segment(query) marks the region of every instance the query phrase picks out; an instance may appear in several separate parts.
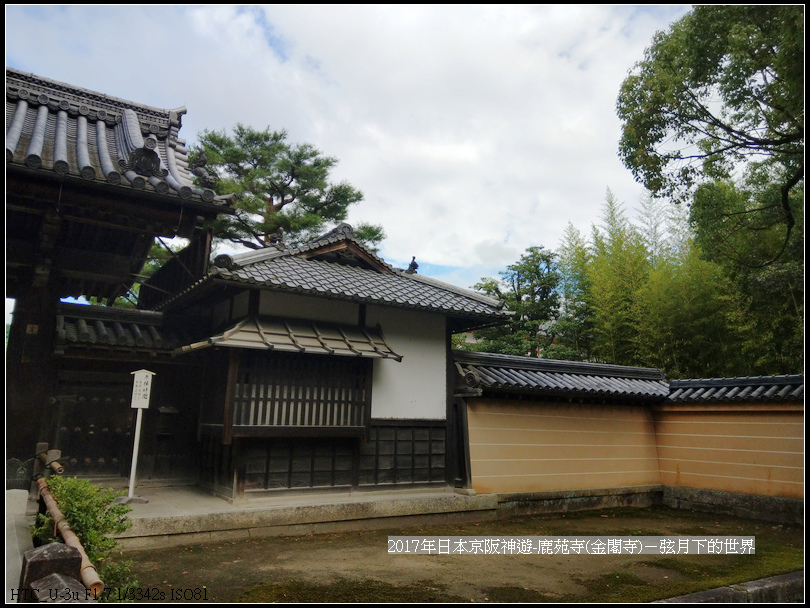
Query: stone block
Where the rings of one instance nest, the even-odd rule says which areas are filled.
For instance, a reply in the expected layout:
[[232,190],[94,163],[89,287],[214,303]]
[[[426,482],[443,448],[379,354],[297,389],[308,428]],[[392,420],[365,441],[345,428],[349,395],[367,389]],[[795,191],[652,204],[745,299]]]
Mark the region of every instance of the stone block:
[[53,574],[60,574],[67,577],[76,579],[80,578],[81,556],[77,549],[61,543],[50,543],[25,552],[20,577],[19,589],[24,590],[32,588],[32,583]]
[[804,571],[799,571],[743,583],[731,586],[736,590],[747,593],[749,603],[804,603]]

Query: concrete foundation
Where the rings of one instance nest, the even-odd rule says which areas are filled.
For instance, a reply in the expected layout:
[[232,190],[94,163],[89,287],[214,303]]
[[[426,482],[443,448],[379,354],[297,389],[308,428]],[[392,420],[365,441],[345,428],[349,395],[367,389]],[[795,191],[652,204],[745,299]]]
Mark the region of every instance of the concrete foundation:
[[553,491],[509,494],[505,493],[497,494],[498,504],[498,517],[505,518],[520,515],[555,513],[562,513],[587,510],[623,507],[645,508],[661,503],[663,485],[644,485],[640,486],[577,490]]
[[672,508],[714,512],[741,517],[791,524],[802,524],[804,520],[804,501],[799,499],[736,493],[704,489],[670,486],[663,486],[662,504]]
[[658,601],[654,603],[804,603],[804,571],[800,571],[739,584],[681,596]]
[[274,498],[258,499],[232,504],[196,488],[180,488],[144,489],[140,492],[150,503],[132,505],[131,519],[134,525],[119,538],[122,547],[131,549],[199,543],[215,540],[230,540],[242,538],[372,529],[403,525],[476,521],[497,518],[497,496],[464,496],[456,494],[451,490],[332,493],[297,495],[280,495]]

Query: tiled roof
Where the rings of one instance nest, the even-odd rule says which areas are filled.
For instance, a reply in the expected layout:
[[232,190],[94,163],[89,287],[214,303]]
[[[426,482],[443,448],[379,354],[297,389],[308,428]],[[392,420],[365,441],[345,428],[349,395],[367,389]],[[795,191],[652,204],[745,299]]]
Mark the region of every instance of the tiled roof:
[[164,328],[163,313],[111,307],[68,304],[59,304],[57,319],[55,350],[56,354],[64,354],[67,348],[75,347],[150,351],[169,354],[181,344],[181,338]]
[[764,402],[777,402],[800,401],[804,400],[804,390],[803,375],[791,375],[730,378],[698,379],[675,380],[671,381],[668,402],[673,403]]
[[211,204],[223,205],[224,198],[216,196],[213,190],[193,185],[185,142],[178,135],[185,108],[166,110],[135,103],[22,72],[6,67],[6,167],[44,173],[61,179],[72,178],[148,192],[206,205]]
[[[503,308],[503,303],[483,294],[461,288],[430,278],[393,268],[367,249],[349,233],[332,234],[297,248],[283,250],[273,246],[236,255],[222,255],[217,257],[208,277],[177,296],[161,304],[162,309],[169,307],[179,298],[191,297],[192,292],[213,281],[228,281],[268,289],[338,299],[438,312],[467,319],[494,321],[507,319],[513,314]],[[361,254],[359,260],[337,261],[333,258],[320,256],[323,251],[328,256],[339,254]],[[335,245],[346,245],[342,250]]]
[[521,394],[545,395],[576,398],[596,398],[625,399],[634,401],[661,402],[668,396],[669,388],[662,372],[656,369],[542,359],[486,353],[454,351],[453,356],[460,379],[460,383],[469,388]]
[[390,359],[399,361],[403,358],[393,351],[386,342],[379,327],[375,329],[332,324],[251,316],[239,322],[229,329],[204,341],[181,347],[174,354],[182,354],[211,346],[258,349],[299,353]]
[[494,300],[489,302],[482,297],[449,285],[427,283],[403,272],[382,273],[369,269],[312,259],[306,259],[286,253],[235,269],[211,268],[211,274],[219,278],[288,291],[380,304],[466,315],[502,318],[508,316]]

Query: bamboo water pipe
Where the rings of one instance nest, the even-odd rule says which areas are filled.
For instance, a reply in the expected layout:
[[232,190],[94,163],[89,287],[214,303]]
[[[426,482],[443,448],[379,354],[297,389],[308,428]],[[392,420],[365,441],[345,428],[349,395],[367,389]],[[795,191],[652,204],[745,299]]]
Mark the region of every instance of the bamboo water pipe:
[[60,452],[56,450],[52,450],[49,452],[54,452],[56,457],[49,461],[51,453],[47,452],[43,452],[38,455],[44,467],[49,467],[57,474],[61,475],[64,471],[64,467],[55,459],[59,458]]
[[81,557],[80,575],[83,584],[98,597],[104,589],[104,585],[99,576],[95,567],[90,561],[78,537],[71,528],[64,515],[58,507],[55,499],[50,492],[47,482],[44,478],[39,478],[37,482],[39,489],[39,494],[47,508],[66,545],[76,548],[79,552]]

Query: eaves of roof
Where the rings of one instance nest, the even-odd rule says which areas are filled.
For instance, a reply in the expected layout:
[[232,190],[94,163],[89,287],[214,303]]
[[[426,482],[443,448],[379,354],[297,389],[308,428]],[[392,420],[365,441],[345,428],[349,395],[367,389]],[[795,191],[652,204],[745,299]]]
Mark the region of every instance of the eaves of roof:
[[169,356],[173,350],[180,345],[181,338],[165,328],[162,313],[110,307],[82,305],[60,304],[57,313],[55,348],[55,354],[61,355],[74,348],[89,349],[121,350],[129,352],[145,352]]
[[196,187],[193,183],[185,141],[178,137],[184,108],[164,110],[121,99],[29,74],[6,67],[6,170],[37,175],[46,178],[104,186],[152,195],[162,200],[192,205],[221,212],[228,212],[229,198],[217,196],[212,189]]
[[175,350],[173,354],[178,355],[196,351],[213,346],[246,349],[271,350],[275,352],[285,352],[340,356],[391,359],[401,362],[402,356],[393,351],[384,338],[380,327],[372,328],[307,321],[255,316],[251,316],[241,320],[226,330],[204,340],[185,345]]

